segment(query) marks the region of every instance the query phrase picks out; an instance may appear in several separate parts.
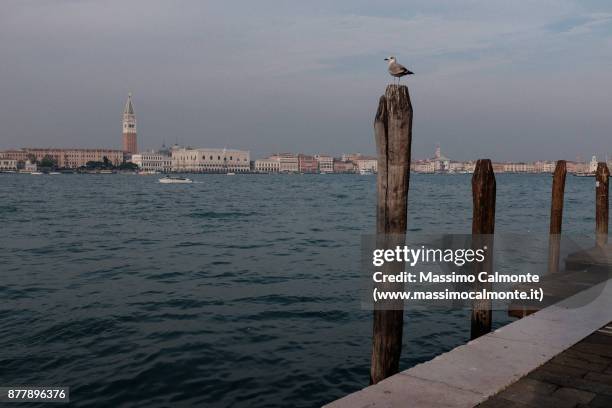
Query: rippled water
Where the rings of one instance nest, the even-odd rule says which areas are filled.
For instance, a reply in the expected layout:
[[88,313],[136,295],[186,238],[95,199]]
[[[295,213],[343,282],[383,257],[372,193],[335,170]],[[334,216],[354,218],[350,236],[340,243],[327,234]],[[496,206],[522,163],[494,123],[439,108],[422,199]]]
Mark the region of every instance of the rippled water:
[[[157,178],[126,175],[72,175],[40,176],[0,174],[1,272],[0,297],[0,384],[70,385],[72,406],[154,407],[171,406],[242,407],[314,407],[368,385],[371,313],[360,309],[358,290],[360,236],[372,232],[375,224],[375,177],[352,175],[195,175],[192,185],[158,185]],[[471,228],[470,176],[413,175],[411,179],[409,229],[413,231],[467,233]],[[498,175],[496,232],[547,232],[551,176],[539,175]],[[465,342],[469,336],[468,316],[464,311],[442,312],[406,311],[405,342],[401,365],[404,369]],[[593,179],[567,177],[564,231],[591,233],[594,224]],[[496,327],[509,322],[504,313],[494,315]]]

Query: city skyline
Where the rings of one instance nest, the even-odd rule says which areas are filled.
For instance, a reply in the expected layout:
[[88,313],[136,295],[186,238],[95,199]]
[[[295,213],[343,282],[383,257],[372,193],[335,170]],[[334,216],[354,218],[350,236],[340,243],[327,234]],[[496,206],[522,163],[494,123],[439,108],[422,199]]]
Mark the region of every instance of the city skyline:
[[[179,144],[178,139],[174,145],[166,145],[165,138],[161,146],[142,149],[138,149],[137,134],[137,121],[132,99],[132,93],[128,92],[126,101],[123,110],[121,125],[122,129],[122,150],[128,159],[131,155],[143,153],[143,154],[161,151],[170,148],[171,146],[192,149],[197,149],[201,147],[188,145],[183,146]],[[323,152],[318,150],[316,151],[309,151],[291,152],[285,151],[269,152],[253,157],[255,158],[266,159],[272,156],[281,154],[310,155],[315,155],[324,154],[334,158],[339,158],[348,155],[358,155],[366,157],[375,156],[371,153],[353,152],[348,154],[345,150],[341,153],[337,152]],[[414,163],[431,160],[436,160],[440,161],[441,156],[445,161],[460,163],[474,161],[478,158],[461,159],[451,159],[441,154],[441,144],[437,142],[432,156],[416,157],[411,157]],[[81,150],[93,149],[73,146],[69,147],[47,146],[28,147],[22,146],[4,150],[36,149],[41,150],[47,149],[66,150],[74,149]],[[519,164],[541,162],[545,161],[552,162],[552,160],[540,159],[530,161],[524,160],[498,160],[497,163],[517,163]],[[574,159],[564,159],[572,162],[581,163],[588,163],[579,155]],[[92,148],[111,151],[114,149],[103,146],[97,146]],[[608,162],[610,156],[606,153],[601,160]],[[591,163],[596,159],[597,155],[591,156]],[[4,151],[0,148],[0,157]],[[211,149],[222,149],[219,147],[214,147]],[[248,153],[252,152],[249,148]],[[227,146],[223,147],[224,151]]]
[[[320,151],[316,154],[306,154],[302,151],[276,152],[258,158],[251,156],[251,151],[224,147],[218,148],[191,146],[181,146],[177,143],[171,146],[162,145],[159,149],[138,149],[137,120],[131,92],[129,92],[123,110],[121,125],[121,137],[122,149],[89,148],[25,147],[0,151],[0,169],[4,171],[36,171],[38,164],[56,169],[68,169],[87,168],[98,165],[120,167],[133,171],[138,169],[144,172],[177,172],[286,173],[356,173],[365,174],[377,172],[378,161],[376,156],[358,152],[337,154]],[[440,143],[436,143],[433,155],[425,158],[411,158],[410,170],[419,173],[473,173],[476,162],[475,158],[464,160],[452,159],[443,154]],[[493,167],[496,172],[541,173],[550,173],[554,171],[556,161],[539,159],[535,161],[503,161],[492,159]],[[594,154],[589,162],[584,162],[578,157],[574,160],[567,160],[568,172],[584,174],[593,174],[598,164],[598,157]],[[607,153],[603,161],[610,163]]]
[[55,2],[4,1],[0,6],[0,45],[4,57],[0,104],[0,149],[28,146],[121,147],[114,137],[126,93],[132,91],[137,97],[140,145],[152,148],[178,140],[182,145],[248,148],[258,157],[270,152],[292,151],[341,153],[347,151],[374,152],[372,122],[378,98],[390,81],[383,58],[392,53],[417,74],[408,81],[415,109],[413,157],[427,157],[434,143],[440,141],[449,155],[461,161],[483,156],[498,160],[547,160],[603,157],[611,150],[612,122],[608,119],[612,96],[603,85],[612,81],[612,5],[603,2],[550,0],[527,7],[500,1],[442,2],[435,6],[423,1],[404,2],[390,1],[373,6],[365,2],[308,3],[267,1],[232,6],[224,3],[185,1],[180,8],[166,2]]

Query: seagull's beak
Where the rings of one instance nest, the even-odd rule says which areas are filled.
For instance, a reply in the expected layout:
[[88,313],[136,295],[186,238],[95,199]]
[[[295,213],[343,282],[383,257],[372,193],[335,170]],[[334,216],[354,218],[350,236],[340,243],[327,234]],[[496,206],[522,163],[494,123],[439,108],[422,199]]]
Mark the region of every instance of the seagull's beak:
[[386,58],[383,60],[388,61],[389,61],[389,58]]

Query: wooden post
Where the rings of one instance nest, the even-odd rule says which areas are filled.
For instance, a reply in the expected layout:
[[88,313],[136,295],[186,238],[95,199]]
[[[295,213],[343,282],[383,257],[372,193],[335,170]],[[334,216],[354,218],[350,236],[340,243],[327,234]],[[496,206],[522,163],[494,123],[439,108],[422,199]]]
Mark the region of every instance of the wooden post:
[[551,206],[549,248],[548,269],[548,273],[556,273],[559,269],[560,245],[560,236],[562,229],[562,223],[564,199],[564,191],[567,171],[565,159],[557,161],[553,177]]
[[600,162],[597,167],[596,176],[596,232],[597,244],[601,246],[607,244],[608,238],[609,210],[609,179],[610,173],[606,163],[604,162]]
[[[491,161],[487,159],[481,159],[477,161],[472,180],[473,206],[472,235],[474,247],[479,248],[487,246],[485,262],[474,264],[474,274],[483,271],[492,272],[493,239],[495,219],[496,182]],[[472,304],[471,327],[471,338],[474,339],[491,331],[492,321],[491,300],[475,300]],[[490,288],[491,284],[484,284],[478,283],[474,290],[478,290]]]
[[[413,114],[408,87],[404,85],[388,85],[384,94],[380,99],[374,123],[374,130],[378,156],[377,193],[377,236],[383,236],[386,244],[404,242],[407,223],[407,213]],[[374,384],[398,372],[402,344],[403,322],[403,303],[397,301],[392,310],[382,310],[375,308],[373,315],[373,329],[370,383]],[[382,273],[392,273],[392,269],[403,266],[397,263]],[[403,290],[402,285],[394,289]]]

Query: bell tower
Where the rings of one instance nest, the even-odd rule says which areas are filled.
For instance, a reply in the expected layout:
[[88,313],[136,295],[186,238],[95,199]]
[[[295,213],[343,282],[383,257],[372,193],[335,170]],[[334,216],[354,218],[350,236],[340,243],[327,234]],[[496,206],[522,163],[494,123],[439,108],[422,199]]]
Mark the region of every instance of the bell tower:
[[123,127],[122,131],[123,135],[123,152],[130,154],[135,154],[138,152],[137,147],[137,137],[136,120],[133,106],[132,101],[132,95],[130,92],[128,96],[123,113]]

